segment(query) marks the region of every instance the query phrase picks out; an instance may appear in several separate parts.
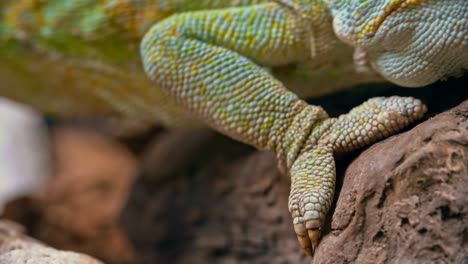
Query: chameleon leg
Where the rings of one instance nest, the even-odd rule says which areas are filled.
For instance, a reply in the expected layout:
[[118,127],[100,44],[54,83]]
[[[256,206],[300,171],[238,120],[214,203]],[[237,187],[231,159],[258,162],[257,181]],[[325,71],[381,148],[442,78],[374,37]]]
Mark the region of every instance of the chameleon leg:
[[299,241],[306,253],[311,254],[317,245],[321,226],[332,201],[335,173],[333,151],[342,140],[338,129],[353,128],[359,113],[369,113],[372,117],[383,115],[383,119],[379,121],[393,133],[393,126],[387,126],[386,116],[403,116],[397,122],[408,123],[403,115],[411,110],[409,103],[396,110],[384,99],[375,108],[363,106],[339,119],[330,118],[321,107],[309,105],[287,89],[261,66],[272,66],[297,61],[310,48],[301,31],[302,20],[283,6],[271,3],[246,7],[184,13],[173,16],[153,26],[142,40],[141,51],[144,68],[150,78],[185,109],[217,130],[238,140],[260,148],[274,151],[278,157],[280,170],[291,176],[292,182],[289,204]]

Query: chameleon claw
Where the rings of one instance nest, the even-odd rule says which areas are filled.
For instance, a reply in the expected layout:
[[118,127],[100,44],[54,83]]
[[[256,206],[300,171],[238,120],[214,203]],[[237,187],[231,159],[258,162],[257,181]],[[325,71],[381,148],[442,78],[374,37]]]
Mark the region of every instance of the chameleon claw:
[[308,230],[306,230],[304,224],[302,223],[298,223],[300,224],[295,224],[294,227],[300,246],[308,256],[313,256],[314,252],[314,246],[308,235]]
[[308,229],[308,236],[312,244],[312,247],[313,249],[317,248],[319,241],[320,234],[320,230],[318,229]]
[[306,228],[304,224],[305,223],[299,223],[294,225],[294,229],[296,233],[299,243],[301,247],[308,256],[313,256],[316,248],[318,247],[319,240],[320,234],[320,229],[318,228]]

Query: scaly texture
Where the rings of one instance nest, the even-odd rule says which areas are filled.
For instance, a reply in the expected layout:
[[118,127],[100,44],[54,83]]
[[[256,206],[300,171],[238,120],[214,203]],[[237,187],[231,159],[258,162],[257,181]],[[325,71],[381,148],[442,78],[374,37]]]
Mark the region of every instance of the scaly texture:
[[338,37],[343,41],[361,50],[374,70],[390,81],[403,86],[416,87],[432,83],[440,79],[463,74],[468,68],[468,2],[464,0],[379,0],[370,2],[361,0],[337,1],[331,0],[331,8],[334,18],[334,29]]
[[[110,0],[106,1],[22,0],[5,0],[0,2],[1,9],[0,30],[0,54],[4,58],[0,64],[0,79],[5,81],[2,94],[31,103],[52,112],[116,112],[148,122],[160,121],[169,125],[186,125],[193,122],[193,116],[223,133],[243,142],[277,153],[280,169],[292,179],[289,206],[300,244],[309,255],[318,244],[320,230],[333,197],[335,174],[333,153],[354,150],[389,135],[421,116],[426,107],[417,99],[396,97],[371,99],[340,118],[330,118],[321,107],[309,105],[292,92],[307,95],[329,90],[326,86],[338,83],[349,85],[370,80],[374,71],[386,79],[404,86],[422,86],[447,76],[459,74],[468,68],[467,2],[463,0],[380,0],[370,2],[359,0],[286,0],[264,1],[260,0],[208,1],[180,0]],[[299,65],[284,83],[304,83],[308,86],[287,87],[272,75],[270,68],[291,64]],[[350,49],[339,43],[340,39],[355,48],[354,62],[362,74],[355,73]]]

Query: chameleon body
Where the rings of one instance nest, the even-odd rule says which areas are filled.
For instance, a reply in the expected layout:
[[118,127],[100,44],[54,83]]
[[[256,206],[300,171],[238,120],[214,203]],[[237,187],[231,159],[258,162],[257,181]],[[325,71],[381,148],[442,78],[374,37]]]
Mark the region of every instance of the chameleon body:
[[[310,255],[317,246],[322,225],[332,201],[335,179],[334,152],[349,151],[371,143],[391,134],[424,114],[426,108],[418,99],[397,97],[371,99],[338,118],[330,118],[321,107],[307,104],[302,98],[330,91],[346,85],[383,79],[405,86],[422,86],[447,77],[463,73],[468,67],[468,2],[464,0],[239,0],[102,0],[98,1],[84,0],[2,0],[0,4],[0,65],[1,95],[27,102],[45,111],[66,114],[89,113],[115,113],[149,122],[161,122],[169,126],[188,126],[198,122],[194,118],[233,138],[259,148],[274,151],[277,155],[280,169],[291,178],[290,210],[301,247]],[[287,68],[286,73],[277,72],[277,68]]]

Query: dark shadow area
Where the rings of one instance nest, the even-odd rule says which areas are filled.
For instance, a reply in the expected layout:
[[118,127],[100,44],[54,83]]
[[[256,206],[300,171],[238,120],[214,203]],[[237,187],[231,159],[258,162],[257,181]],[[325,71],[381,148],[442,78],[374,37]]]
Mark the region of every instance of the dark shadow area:
[[468,98],[468,74],[461,78],[452,78],[446,81],[441,81],[425,87],[419,88],[405,88],[390,84],[372,84],[360,85],[352,88],[316,98],[312,98],[306,101],[312,104],[322,106],[328,112],[330,116],[337,116],[348,111],[352,108],[372,97],[397,95],[398,96],[411,96],[422,100],[427,105],[428,109],[427,117],[433,116],[438,113],[445,111],[458,105]]

